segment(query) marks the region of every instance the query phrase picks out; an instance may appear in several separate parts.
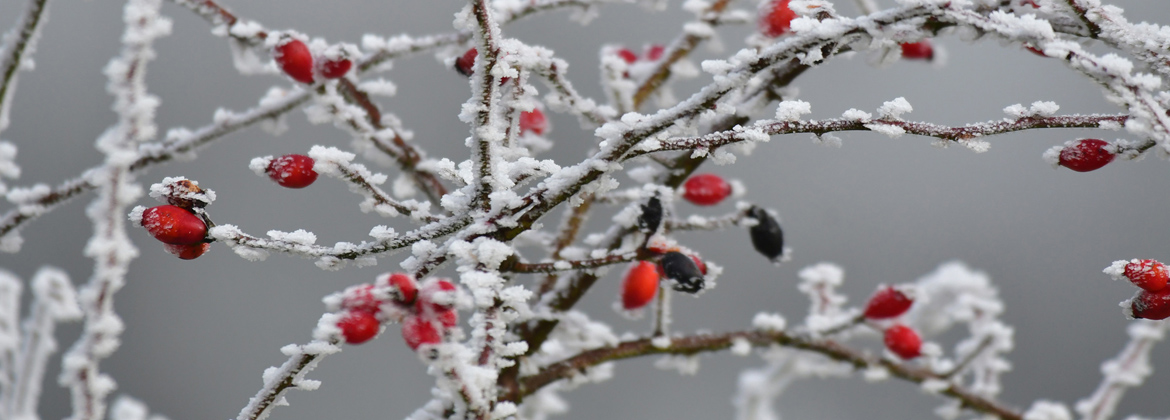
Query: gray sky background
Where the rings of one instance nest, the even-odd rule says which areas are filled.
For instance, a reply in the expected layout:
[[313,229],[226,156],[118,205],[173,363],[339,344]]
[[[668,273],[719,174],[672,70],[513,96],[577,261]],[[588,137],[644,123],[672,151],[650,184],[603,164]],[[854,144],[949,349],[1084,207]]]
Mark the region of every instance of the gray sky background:
[[[795,287],[798,269],[824,260],[846,269],[845,293],[860,304],[879,283],[909,282],[956,258],[992,276],[1007,305],[1005,320],[1017,329],[1012,371],[1004,379],[1003,401],[1022,408],[1038,397],[1073,403],[1097,387],[1100,361],[1115,355],[1125,343],[1125,321],[1116,303],[1133,295],[1134,287],[1110,281],[1100,270],[1118,258],[1170,258],[1168,170],[1164,161],[1117,162],[1087,175],[1049,167],[1039,156],[1051,146],[1080,137],[1124,138],[1125,133],[1053,129],[995,137],[988,153],[930,147],[931,139],[908,136],[894,140],[872,133],[845,134],[841,150],[814,145],[808,135],[778,136],[732,166],[703,168],[745,182],[749,199],[779,212],[795,258],[777,269],[753,252],[744,230],[680,235],[685,244],[727,268],[716,289],[699,299],[675,299],[675,329],[720,331],[747,328],[756,311],[781,312],[791,321],[802,319],[808,303]],[[118,381],[118,391],[145,400],[153,410],[177,420],[232,418],[261,385],[261,371],[284,361],[281,345],[305,342],[323,308],[320,297],[395,268],[403,256],[384,259],[375,267],[324,273],[307,260],[275,255],[263,262],[247,262],[219,245],[197,261],[175,260],[140,228],[130,232],[142,252],[115,303],[127,326],[121,349],[101,367]],[[874,69],[861,57],[833,60],[799,78],[800,98],[813,104],[812,118],[836,117],[851,107],[872,112],[885,101],[903,95],[916,109],[907,119],[953,124],[1001,119],[1006,105],[1051,99],[1065,112],[1116,112],[1093,83],[1056,62],[989,39],[970,44],[949,35],[935,41],[949,51],[948,65],[938,70],[918,61]],[[21,74],[10,127],[2,137],[19,145],[20,184],[58,183],[101,161],[92,141],[115,120],[100,69],[119,49],[121,2],[50,1],[50,17],[36,52],[36,72]],[[217,191],[219,200],[209,209],[216,222],[236,224],[248,231],[311,229],[323,244],[365,239],[370,227],[387,221],[358,211],[359,198],[336,180],[323,178],[305,190],[287,190],[253,174],[246,166],[254,156],[304,152],[313,144],[348,146],[348,135],[329,126],[308,126],[301,112],[293,112],[288,132],[277,138],[253,128],[233,135],[200,152],[197,160],[158,167],[138,178],[144,185],[179,174]],[[310,377],[324,382],[317,392],[294,391],[274,415],[276,419],[402,418],[427,400],[432,380],[392,326],[380,339],[327,358]],[[160,128],[204,126],[218,106],[240,111],[253,105],[271,85],[291,83],[275,76],[237,76],[224,40],[210,35],[208,25],[186,10],[167,3],[163,12],[174,19],[174,34],[155,43],[159,58],[149,66],[148,87],[163,100],[157,119]],[[654,369],[650,359],[621,362],[615,379],[567,394],[574,410],[563,419],[728,419],[738,371],[761,364],[758,358],[707,355],[696,378]],[[447,33],[460,1],[396,1],[252,0],[224,2],[233,11],[275,29],[294,28],[332,41],[358,42],[362,34]],[[668,43],[688,18],[673,1],[668,12],[654,14],[626,4],[603,8],[599,19],[585,27],[569,22],[564,12],[541,15],[505,28],[505,35],[551,48],[572,64],[569,74],[583,94],[600,99],[597,50],[602,44]],[[399,96],[378,101],[416,133],[415,142],[431,155],[465,160],[467,127],[455,117],[468,92],[467,82],[427,54],[400,61],[383,76],[399,85]],[[779,400],[779,410],[788,419],[864,418],[873,419],[934,418],[930,411],[941,402],[900,381],[870,384],[856,378],[801,381]],[[93,196],[87,195],[26,226],[23,252],[0,255],[0,266],[28,279],[43,263],[63,267],[80,285],[93,269],[81,251],[91,231],[83,209]],[[1154,350],[1155,378],[1124,398],[1121,413],[1170,416],[1164,393],[1170,386],[1170,346]],[[647,332],[649,320],[626,321],[610,310],[620,279],[614,273],[598,284],[581,306],[620,331]],[[548,155],[563,165],[579,160],[593,142],[572,116],[552,115],[557,151]],[[40,414],[47,419],[68,416],[68,393],[54,385],[59,362],[53,361]],[[1116,1],[1132,20],[1170,21],[1170,6],[1160,1]],[[720,29],[723,54],[702,50],[700,59],[734,53],[751,27]],[[23,0],[0,1],[0,24],[7,28],[24,9]],[[732,210],[729,204],[707,210],[680,203],[680,213],[720,214]],[[59,331],[62,350],[71,345],[79,329],[74,324]],[[675,86],[682,98],[709,77]],[[590,227],[604,229],[609,217],[594,217]],[[856,13],[851,1],[839,1],[838,11]]]

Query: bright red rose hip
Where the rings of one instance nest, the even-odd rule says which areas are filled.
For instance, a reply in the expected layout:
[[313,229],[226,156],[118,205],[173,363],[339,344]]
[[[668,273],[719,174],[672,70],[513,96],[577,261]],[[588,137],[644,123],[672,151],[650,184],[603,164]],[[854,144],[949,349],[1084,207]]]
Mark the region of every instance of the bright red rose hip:
[[921,355],[921,350],[922,340],[918,333],[913,329],[904,325],[899,324],[891,327],[884,332],[884,341],[885,345],[889,350],[903,359],[912,359]]
[[1105,148],[1110,144],[1100,139],[1081,139],[1066,147],[1060,151],[1059,158],[1059,164],[1072,170],[1079,172],[1086,172],[1096,170],[1110,163],[1114,158],[1114,154]]
[[782,35],[790,31],[791,21],[796,18],[796,13],[789,8],[789,0],[767,0],[761,6],[759,10],[759,18],[758,25],[760,32],[766,36],[774,38]]
[[299,40],[291,38],[280,42],[274,49],[273,55],[276,62],[285,73],[296,81],[307,84],[313,83],[313,58],[309,49],[305,43]]
[[197,258],[206,253],[210,247],[210,243],[196,243],[186,245],[164,244],[165,250],[183,260],[192,260]]
[[718,175],[706,173],[695,175],[686,181],[684,185],[683,198],[694,204],[702,206],[709,206],[716,205],[731,194],[732,190],[731,186],[722,178]]
[[163,243],[177,245],[188,245],[203,242],[207,232],[206,225],[202,219],[190,211],[174,205],[162,205],[146,209],[142,215],[141,224],[154,237]]
[[539,109],[533,109],[532,111],[522,112],[519,118],[520,133],[531,132],[537,135],[543,135],[548,129],[548,122],[543,112]]
[[346,343],[351,344],[361,344],[371,339],[378,334],[381,325],[372,312],[357,310],[347,312],[337,325],[341,330]]
[[1129,263],[1125,267],[1124,276],[1137,286],[1145,290],[1153,292],[1165,288],[1170,280],[1170,272],[1165,264],[1155,260],[1147,259]]
[[1170,286],[1154,292],[1142,290],[1130,301],[1130,309],[1134,318],[1156,320],[1160,320],[1170,318]]
[[878,290],[870,299],[864,311],[864,317],[871,319],[884,319],[896,317],[904,313],[909,310],[913,303],[913,299],[901,291],[891,286],[887,286]]
[[931,44],[928,40],[923,40],[918,42],[901,44],[901,49],[903,58],[910,59],[917,59],[931,61],[934,56],[933,48]]
[[273,159],[269,164],[266,170],[267,175],[281,186],[297,189],[306,187],[311,184],[317,179],[318,175],[313,169],[314,160],[308,156],[297,154],[290,154]]
[[639,261],[627,273],[623,281],[621,297],[623,308],[627,310],[632,310],[642,308],[652,301],[659,287],[659,281],[660,275],[656,264],[646,261]]

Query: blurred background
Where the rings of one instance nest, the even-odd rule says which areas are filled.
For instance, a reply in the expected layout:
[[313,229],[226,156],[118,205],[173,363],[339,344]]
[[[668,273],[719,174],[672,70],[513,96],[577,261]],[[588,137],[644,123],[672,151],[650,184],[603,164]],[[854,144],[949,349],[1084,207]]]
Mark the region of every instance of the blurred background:
[[[1002,401],[1022,409],[1039,397],[1072,403],[1092,392],[1100,381],[1099,365],[1123,348],[1127,323],[1116,303],[1131,296],[1136,288],[1111,280],[1100,271],[1117,258],[1170,258],[1170,172],[1164,160],[1119,161],[1089,174],[1051,168],[1039,156],[1051,146],[1082,137],[1126,138],[1126,133],[1095,130],[1047,130],[993,137],[991,150],[980,155],[961,147],[934,148],[929,138],[844,132],[842,149],[815,145],[808,135],[777,136],[731,166],[706,165],[700,170],[743,181],[748,200],[779,211],[794,259],[776,268],[753,251],[744,230],[679,234],[684,244],[726,268],[717,288],[698,299],[675,298],[675,328],[679,331],[745,329],[757,311],[782,312],[792,323],[803,319],[808,301],[794,288],[800,268],[826,260],[847,270],[843,292],[861,305],[878,283],[911,282],[953,259],[991,276],[1006,303],[1005,321],[1016,328],[1013,370],[1005,376]],[[263,369],[284,362],[281,345],[307,342],[328,294],[397,268],[404,255],[381,259],[376,267],[327,272],[302,259],[277,254],[262,262],[247,262],[220,245],[196,261],[178,261],[140,228],[129,231],[141,251],[115,304],[126,325],[120,350],[102,364],[122,393],[143,399],[153,411],[177,419],[233,418],[260,386]],[[868,65],[864,57],[833,59],[798,78],[799,98],[812,103],[812,118],[835,118],[850,107],[872,112],[884,102],[903,95],[916,109],[907,119],[953,125],[1001,119],[1004,106],[1041,100],[1058,102],[1062,113],[1116,113],[1095,84],[1054,61],[991,38],[968,43],[952,35],[933,40],[949,57],[941,69],[919,61],[901,61],[880,69]],[[59,183],[102,161],[93,140],[115,121],[101,68],[120,50],[121,1],[50,1],[49,18],[35,53],[36,71],[21,73],[6,139],[17,144],[23,175],[16,184]],[[301,228],[316,232],[320,244],[367,239],[370,227],[389,221],[357,210],[361,199],[336,180],[324,178],[304,190],[283,189],[246,168],[251,157],[305,152],[314,144],[348,147],[350,136],[329,126],[311,126],[299,111],[288,114],[289,130],[277,138],[254,127],[234,134],[199,152],[199,159],[156,167],[137,178],[145,187],[167,176],[185,176],[218,193],[210,212],[216,222],[235,224],[252,234]],[[433,381],[392,325],[379,339],[328,358],[308,377],[324,382],[317,392],[293,391],[274,413],[277,419],[401,419],[427,401]],[[174,34],[155,43],[158,59],[149,65],[149,90],[163,100],[156,119],[160,129],[206,126],[216,108],[247,110],[273,85],[291,85],[285,77],[237,75],[225,39],[212,36],[204,20],[168,2],[162,11],[174,20]],[[573,410],[563,419],[667,419],[730,418],[738,372],[763,362],[724,353],[702,356],[702,369],[693,378],[655,369],[651,358],[622,361],[614,379],[566,393]],[[449,33],[462,1],[224,0],[228,9],[273,29],[294,29],[335,42],[359,42],[362,35]],[[571,63],[569,75],[583,95],[603,100],[597,73],[600,46],[619,43],[639,52],[646,43],[669,43],[690,18],[673,0],[666,11],[654,13],[633,5],[607,5],[589,27],[570,22],[566,11],[542,14],[506,27],[504,35],[551,48]],[[468,128],[455,117],[469,92],[468,82],[429,53],[397,61],[381,76],[398,84],[398,96],[378,99],[384,111],[397,114],[430,156],[466,160]],[[788,419],[927,419],[942,401],[898,380],[873,384],[854,378],[800,381],[778,400],[778,410]],[[0,266],[28,280],[41,265],[61,266],[81,285],[93,269],[81,251],[92,230],[84,213],[90,193],[25,226],[22,253],[0,255]],[[1170,388],[1170,345],[1154,350],[1155,377],[1123,399],[1119,412],[1166,417],[1165,389]],[[651,320],[628,321],[611,310],[623,270],[613,270],[579,306],[596,318],[610,322],[616,332],[648,333]],[[556,150],[542,155],[566,166],[581,159],[595,142],[571,115],[550,114]],[[45,419],[62,418],[70,413],[67,391],[54,385],[60,361],[52,361],[40,412]],[[701,47],[694,62],[734,54],[755,26],[720,27],[716,51]],[[1170,22],[1170,7],[1160,1],[1114,0],[1131,20]],[[25,0],[0,1],[0,24],[10,27],[25,10]],[[734,210],[730,203],[703,209],[679,201],[678,214],[722,214]],[[711,79],[705,75],[673,87],[682,99]],[[62,352],[77,338],[77,324],[58,329]],[[611,224],[601,213],[588,226],[596,232]],[[837,11],[855,16],[854,2],[842,0]],[[561,213],[555,210],[543,223],[555,227]],[[754,3],[738,1],[732,7],[754,10]],[[463,52],[463,47],[440,52],[444,57]],[[878,340],[860,341],[877,351]],[[949,352],[955,337],[942,337]]]

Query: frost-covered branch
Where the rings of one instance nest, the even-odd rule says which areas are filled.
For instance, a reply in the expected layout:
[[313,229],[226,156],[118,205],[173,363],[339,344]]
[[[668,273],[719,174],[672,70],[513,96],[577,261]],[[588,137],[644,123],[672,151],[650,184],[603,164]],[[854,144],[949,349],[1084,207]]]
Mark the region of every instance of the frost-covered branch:
[[[321,386],[319,381],[304,379],[305,375],[316,367],[323,357],[339,352],[341,348],[337,346],[338,340],[332,340],[316,340],[304,345],[292,345],[284,346],[280,351],[290,358],[279,367],[271,367],[265,370],[263,377],[264,385],[249,401],[237,416],[237,420],[261,420],[267,417],[275,406],[288,405],[284,395],[291,389],[314,390]],[[324,322],[332,314],[328,314],[322,318]],[[329,318],[334,324],[338,320]]]
[[[587,351],[563,361],[550,365],[536,374],[522,377],[517,394],[518,398],[529,395],[556,381],[574,376],[586,368],[613,361],[655,354],[689,355],[730,349],[740,339],[755,347],[765,347],[777,345],[821,354],[833,360],[847,364],[858,370],[873,368],[884,368],[893,376],[915,383],[943,380],[940,376],[928,370],[887,359],[879,358],[844,346],[834,341],[814,339],[790,334],[782,331],[741,331],[714,335],[701,334],[682,337],[672,337],[668,346],[655,346],[651,337],[622,342],[615,346]],[[958,400],[967,408],[1003,419],[1022,420],[1022,415],[998,402],[975,394],[957,385],[949,384],[938,393]]]
[[697,47],[699,43],[713,35],[713,26],[718,25],[723,12],[731,0],[717,0],[698,13],[702,17],[698,21],[687,25],[684,33],[663,51],[661,61],[657,63],[654,72],[642,82],[632,96],[633,110],[637,110],[653,92],[657,91],[667,80],[671,75],[672,69],[679,61],[684,59]]
[[[962,144],[973,141],[978,141],[985,137],[1032,129],[1061,128],[1092,128],[1115,129],[1121,127],[1130,117],[1126,115],[1095,115],[1031,116],[1014,119],[956,126],[947,126],[930,123],[905,121],[897,118],[870,118],[868,113],[860,112],[861,117],[813,120],[777,121],[762,121],[750,127],[712,133],[703,136],[687,138],[675,138],[664,140],[657,148],[632,152],[625,159],[660,151],[713,149],[734,143],[767,141],[767,136],[788,134],[809,133],[821,136],[830,133],[848,131],[872,131],[896,137],[906,134],[919,135]],[[1151,148],[1153,143],[1134,148],[1139,152]]]
[[497,108],[500,102],[499,79],[495,70],[498,63],[500,29],[487,0],[470,0],[471,6],[463,12],[470,15],[462,19],[474,20],[474,26],[469,22],[465,23],[473,33],[479,57],[476,61],[472,77],[472,94],[468,101],[467,106],[475,111],[471,119],[471,136],[468,144],[472,148],[473,180],[476,189],[472,205],[485,210],[489,204],[489,195],[496,190],[494,167],[499,166],[493,162],[501,158],[494,148],[504,139],[505,133],[501,121],[502,111]]
[[[67,275],[63,271],[53,268],[45,267],[37,272],[32,281],[34,298],[28,319],[24,322],[24,334],[20,341],[21,345],[19,353],[13,366],[14,376],[10,387],[5,387],[4,392],[0,392],[0,411],[5,419],[36,419],[38,402],[40,397],[45,368],[50,356],[57,350],[57,343],[54,337],[56,323],[80,319],[82,315],[74,289]],[[11,307],[15,311],[18,305]]]
[[1127,388],[1138,387],[1152,372],[1149,358],[1154,345],[1165,338],[1170,323],[1159,321],[1137,320],[1130,324],[1127,330],[1130,339],[1126,346],[1116,358],[1106,361],[1101,368],[1104,377],[1100,385],[1092,395],[1076,403],[1076,411],[1086,420],[1104,420],[1112,417]]
[[245,233],[233,225],[223,223],[207,231],[211,237],[226,244],[242,257],[252,260],[261,260],[266,258],[269,252],[280,252],[318,259],[317,265],[322,268],[337,269],[346,261],[352,260],[361,265],[369,265],[375,262],[374,257],[385,256],[391,252],[408,247],[420,241],[429,240],[455,233],[470,223],[467,217],[448,217],[436,222],[431,223],[400,235],[392,229],[385,226],[377,226],[370,231],[375,242],[362,241],[358,243],[340,242],[331,247],[315,245],[316,235],[302,230],[290,233],[269,230],[267,239]]
[[170,33],[171,21],[159,15],[161,0],[129,0],[124,9],[123,17],[126,25],[121,56],[110,61],[105,70],[109,79],[108,90],[115,98],[114,107],[120,122],[97,140],[97,148],[106,155],[105,165],[93,175],[93,181],[99,191],[98,196],[86,211],[93,223],[95,232],[86,247],[85,254],[96,261],[94,272],[87,285],[81,290],[80,297],[85,314],[85,324],[82,334],[62,362],[61,382],[71,389],[73,403],[72,420],[99,420],[105,416],[107,395],[114,387],[113,379],[99,371],[99,362],[117,350],[123,325],[113,308],[113,296],[124,284],[129,262],[139,254],[125,231],[125,210],[141,193],[141,187],[134,183],[131,167],[138,155],[137,144],[155,136],[154,111],[160,101],[147,92],[145,83],[146,63],[155,57],[152,47],[153,40]]
[[626,254],[613,255],[597,258],[582,260],[560,260],[555,262],[543,263],[528,263],[516,262],[510,265],[505,263],[501,268],[502,271],[520,273],[551,273],[561,271],[565,271],[587,269],[622,263],[631,261],[637,258],[637,253],[624,253]]
[[0,50],[0,132],[4,131],[9,125],[9,113],[15,90],[17,74],[27,59],[26,54],[30,54],[35,48],[35,44],[41,27],[45,21],[44,17],[48,0],[29,0],[26,12],[16,24],[14,28],[5,35]]
[[386,181],[386,175],[371,173],[364,165],[353,163],[354,154],[341,151],[335,148],[329,147],[313,146],[308,155],[317,162],[314,168],[317,173],[336,177],[345,181],[351,186],[351,190],[366,197],[366,201],[361,204],[361,209],[367,212],[372,210],[384,216],[393,217],[402,214],[408,215],[413,219],[428,223],[439,221],[438,217],[429,214],[429,203],[420,203],[414,200],[403,202],[394,199],[378,186]]

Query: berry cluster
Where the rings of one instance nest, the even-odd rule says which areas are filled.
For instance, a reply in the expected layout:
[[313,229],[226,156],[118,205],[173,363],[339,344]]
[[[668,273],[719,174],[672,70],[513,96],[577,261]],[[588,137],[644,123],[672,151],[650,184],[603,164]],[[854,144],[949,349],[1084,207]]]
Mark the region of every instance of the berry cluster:
[[1165,264],[1153,259],[1133,259],[1128,261],[1122,260],[1114,263],[1104,271],[1117,279],[1126,279],[1132,283],[1140,289],[1134,297],[1121,303],[1128,316],[1135,318],[1158,320],[1170,318],[1170,288],[1168,284],[1170,280],[1170,269]]
[[339,306],[345,312],[337,324],[345,341],[350,344],[359,344],[370,340],[380,332],[381,320],[399,319],[402,323],[402,334],[406,345],[415,351],[424,345],[433,345],[441,343],[445,334],[457,325],[458,315],[455,309],[455,298],[456,286],[447,279],[430,279],[421,285],[411,276],[401,273],[379,275],[375,283],[351,287],[341,295]]
[[[871,321],[887,320],[899,317],[910,309],[914,301],[914,297],[911,288],[888,286],[879,286],[877,292],[869,299],[862,315],[864,319]],[[921,355],[922,340],[918,332],[912,328],[900,323],[896,323],[884,330],[884,343],[887,349],[903,359],[912,359]]]
[[272,54],[278,66],[291,78],[301,83],[310,84],[314,83],[316,74],[326,79],[336,79],[344,76],[351,70],[353,62],[348,58],[347,50],[339,47],[331,47],[315,60],[312,52],[308,46],[302,41],[286,35],[273,47]]
[[132,212],[131,219],[141,225],[156,239],[163,243],[166,251],[184,260],[189,260],[197,258],[209,250],[210,244],[206,237],[209,222],[206,218],[203,208],[214,200],[214,192],[200,188],[196,182],[179,177],[165,179],[162,183],[154,184],[151,189],[151,196],[167,204],[146,209],[139,207]]

